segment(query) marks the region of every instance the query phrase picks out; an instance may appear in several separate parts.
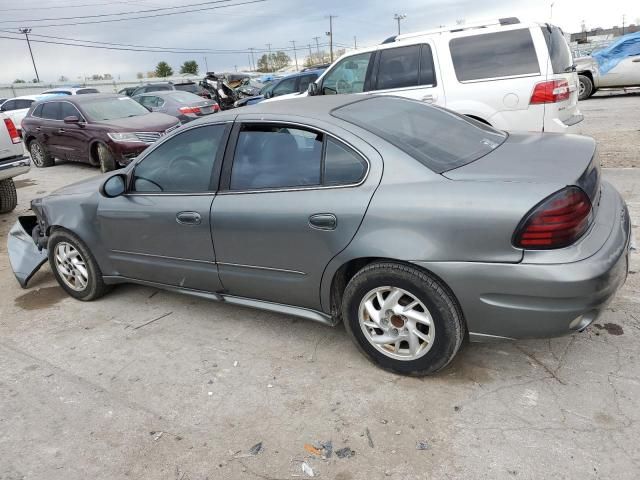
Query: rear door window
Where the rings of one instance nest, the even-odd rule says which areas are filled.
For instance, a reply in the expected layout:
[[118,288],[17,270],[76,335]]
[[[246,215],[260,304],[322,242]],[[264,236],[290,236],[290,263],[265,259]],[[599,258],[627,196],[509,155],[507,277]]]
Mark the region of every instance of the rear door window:
[[297,91],[296,89],[296,85],[299,79],[295,77],[293,78],[285,79],[281,81],[274,87],[273,92],[273,97],[292,93]]
[[435,71],[432,51],[430,45],[424,43],[422,46],[420,64],[420,85],[424,85],[437,86],[437,81]]
[[324,168],[324,185],[346,185],[355,184],[361,181],[365,176],[367,169],[367,164],[363,158],[347,146],[331,138],[328,137],[325,149]]
[[553,26],[550,27],[551,32],[546,26],[541,27],[543,35],[545,39],[551,61],[552,69],[554,74],[566,73],[572,71],[573,61],[569,47],[560,28]]
[[50,120],[60,120],[61,110],[60,108],[61,102],[48,102],[43,104],[42,113],[42,118]]
[[392,48],[380,51],[380,55],[377,79],[377,84],[376,89],[381,90],[417,86],[419,83],[420,45],[405,46],[407,47]]
[[519,29],[507,31],[467,36],[450,40],[450,50],[457,79],[461,82],[533,74],[540,74],[540,67],[531,35],[529,29]]

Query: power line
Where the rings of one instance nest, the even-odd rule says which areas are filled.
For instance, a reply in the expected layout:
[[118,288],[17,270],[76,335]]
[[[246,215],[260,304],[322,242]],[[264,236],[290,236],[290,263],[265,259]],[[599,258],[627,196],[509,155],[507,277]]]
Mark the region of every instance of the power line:
[[127,4],[131,5],[152,6],[151,4],[146,5],[134,2],[123,0],[114,0],[109,2],[76,4],[69,4],[65,2],[64,5],[46,6],[41,6],[26,8],[2,8],[3,12],[14,11],[28,11],[32,12],[36,8],[39,10],[58,10],[65,7],[72,8],[78,8],[94,6],[110,6],[116,4]]
[[[253,0],[227,5],[222,5],[206,7],[197,9],[193,9],[177,12],[168,12],[151,15],[123,18],[100,20],[96,20],[85,22],[62,23],[37,25],[37,28],[42,28],[62,26],[72,26],[92,24],[96,24],[116,22],[134,20],[177,15],[187,13],[198,12],[232,7],[265,2],[268,0]],[[227,2],[232,0],[223,0]]]

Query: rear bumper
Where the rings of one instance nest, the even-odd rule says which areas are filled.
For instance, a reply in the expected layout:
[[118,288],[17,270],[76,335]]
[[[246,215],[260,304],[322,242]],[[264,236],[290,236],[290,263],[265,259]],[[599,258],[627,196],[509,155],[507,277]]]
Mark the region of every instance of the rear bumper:
[[29,157],[22,155],[6,161],[0,161],[0,181],[8,178],[12,178],[17,176],[28,172],[30,168],[30,161]]
[[[628,253],[631,235],[631,222],[625,203],[617,192],[612,187],[603,201],[612,202],[616,213],[613,219],[599,219],[602,224],[595,227],[609,229],[610,233],[600,248],[588,258],[573,262],[500,264],[459,262],[413,262],[433,272],[445,281],[453,291],[461,305],[472,340],[492,339],[497,337],[516,338],[540,338],[557,336],[584,329],[598,317],[626,279],[628,268]],[[601,237],[590,232],[583,241],[589,242]]]
[[545,121],[545,132],[557,133],[578,134],[582,134],[582,123],[585,117],[579,113],[573,115],[567,119],[563,120],[556,118]]

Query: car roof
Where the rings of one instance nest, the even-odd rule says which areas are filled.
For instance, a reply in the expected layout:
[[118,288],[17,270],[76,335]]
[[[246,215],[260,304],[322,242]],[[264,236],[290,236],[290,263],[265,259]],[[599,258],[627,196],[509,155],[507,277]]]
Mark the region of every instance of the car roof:
[[130,98],[123,95],[118,94],[104,93],[95,93],[91,94],[87,94],[69,96],[55,95],[48,95],[42,100],[53,101],[66,101],[75,104],[81,105],[91,100],[103,98]]
[[89,89],[95,89],[97,88],[90,86],[86,86],[88,87],[58,87],[46,90],[45,92],[62,92],[66,91],[75,92],[80,90]]
[[59,97],[59,95],[53,94],[40,94],[36,95],[27,95],[10,98],[6,100],[11,100],[22,99],[38,101],[43,100],[50,98]]

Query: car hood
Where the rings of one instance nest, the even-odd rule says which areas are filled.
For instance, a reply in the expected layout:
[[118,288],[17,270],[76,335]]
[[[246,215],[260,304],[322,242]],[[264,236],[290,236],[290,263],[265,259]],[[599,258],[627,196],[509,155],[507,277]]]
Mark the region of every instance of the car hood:
[[179,123],[175,117],[157,112],[152,112],[144,115],[106,121],[94,122],[91,123],[116,131],[145,131],[162,132]]
[[111,174],[102,174],[66,186],[56,190],[49,194],[48,197],[85,194],[89,194],[98,192],[101,185]]

